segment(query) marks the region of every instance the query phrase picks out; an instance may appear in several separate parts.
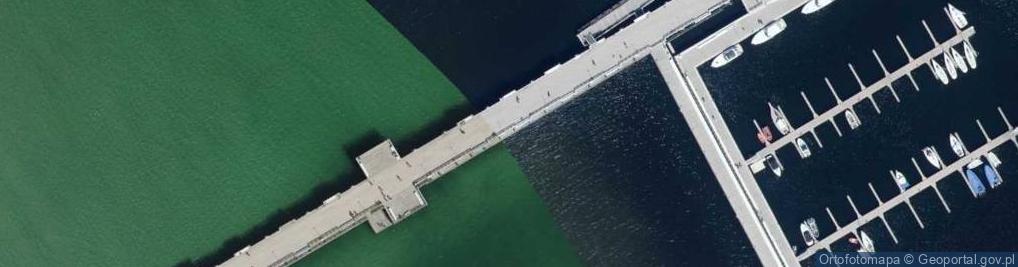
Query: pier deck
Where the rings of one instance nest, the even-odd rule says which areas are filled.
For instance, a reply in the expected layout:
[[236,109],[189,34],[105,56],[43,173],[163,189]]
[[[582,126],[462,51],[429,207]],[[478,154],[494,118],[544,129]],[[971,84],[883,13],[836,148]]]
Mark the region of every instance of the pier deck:
[[605,37],[604,35],[622,24],[629,19],[639,15],[644,11],[643,9],[655,1],[663,1],[661,0],[622,0],[583,26],[577,35],[577,37],[584,46],[589,46],[595,43],[599,40]]
[[454,127],[403,157],[382,155],[375,151],[362,157],[367,161],[362,165],[369,173],[367,179],[325,201],[321,206],[282,226],[275,232],[262,240],[239,251],[220,266],[286,266],[292,264],[362,223],[367,221],[377,233],[406,218],[426,205],[419,188],[437,179],[548,113],[574,97],[592,88],[618,71],[649,55],[652,48],[661,46],[673,34],[708,17],[712,13],[730,4],[730,0],[674,0],[668,2],[645,17],[564,63],[550,69],[542,76],[523,87],[504,96],[498,102],[475,115],[465,118]]
[[[961,172],[967,163],[982,157],[996,148],[1010,141],[1014,142],[1018,146],[1018,142],[1014,141],[1018,133],[1012,128],[1006,132],[990,140],[985,144],[961,158],[950,164],[932,175],[928,176],[919,183],[898,195],[886,201],[882,201],[876,208],[860,216],[855,220],[845,225],[840,225],[838,230],[819,241],[802,253],[797,256],[798,261],[804,261],[816,253],[821,249],[828,247],[833,243],[851,233],[856,233],[859,228],[865,224],[875,219],[880,218],[888,211],[903,203],[911,205],[910,200],[913,196],[927,189],[936,185],[936,183],[950,175]],[[1002,111],[1000,116],[1004,116]]]
[[[893,82],[910,75],[913,70],[926,65],[933,58],[940,55],[948,48],[960,44],[975,34],[975,27],[969,27],[947,40],[938,44],[932,49],[916,58],[912,59],[906,64],[894,71],[887,74],[883,78],[868,86],[849,98],[843,100],[835,94],[839,104],[817,116],[808,122],[796,128],[788,134],[774,141],[746,160],[751,164],[763,160],[766,155],[773,154],[778,150],[808,133],[814,132],[817,127],[826,123],[833,123],[833,118],[840,115],[865,99],[872,99],[872,95],[886,88],[890,89]],[[863,82],[859,81],[861,87]]]

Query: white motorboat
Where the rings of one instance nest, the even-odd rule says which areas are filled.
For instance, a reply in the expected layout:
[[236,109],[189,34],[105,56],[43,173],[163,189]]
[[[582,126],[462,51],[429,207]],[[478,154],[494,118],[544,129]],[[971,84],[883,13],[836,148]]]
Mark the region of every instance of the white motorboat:
[[805,141],[801,138],[796,138],[795,143],[796,143],[796,147],[802,159],[808,158],[810,155],[811,157],[811,152],[808,146]]
[[810,0],[805,4],[801,10],[802,15],[803,14],[810,14],[820,10],[832,3],[835,1],[833,0]]
[[984,164],[984,163],[981,159],[977,158],[966,164],[966,169],[976,169],[980,166]]
[[942,169],[942,161],[939,155],[936,150],[933,146],[929,146],[924,148],[923,147],[922,151],[925,157],[931,165],[938,169]]
[[806,220],[800,224],[800,232],[802,235],[807,247],[811,246],[816,243],[819,236],[819,232],[814,218],[806,218]]
[[956,80],[958,76],[956,68],[956,64],[954,62],[953,57],[948,54],[950,53],[945,51],[944,55],[943,53],[944,59],[944,67],[947,72],[952,80]]
[[991,151],[986,154],[985,157],[992,167],[996,168],[1000,166],[1002,162],[1001,161],[996,154]]
[[973,69],[977,68],[977,65],[976,58],[978,54],[977,53],[972,46],[968,41],[964,41],[963,44],[963,48],[965,55],[966,60],[969,66]]
[[949,84],[949,80],[947,75],[944,70],[940,65],[935,59],[931,59],[929,63],[931,70],[935,77],[945,85]]
[[755,34],[751,41],[752,45],[758,45],[766,42],[770,40],[775,36],[782,32],[787,26],[783,19],[779,19],[769,23],[762,29]]
[[949,3],[947,5],[949,14],[952,22],[960,29],[965,28],[968,24],[967,18],[965,17],[965,13]]
[[848,109],[845,113],[846,118],[851,129],[855,129],[859,127],[861,124],[861,122],[857,116],[852,109]]
[[873,242],[870,238],[864,231],[861,230],[859,231],[860,235],[860,241],[859,239],[860,246],[859,250],[856,252],[865,253],[871,253],[875,252],[875,248]]
[[953,47],[950,48],[950,53],[953,58],[955,64],[959,70],[963,73],[967,73],[969,69],[967,65],[965,63],[965,58]]
[[714,68],[719,68],[729,63],[740,56],[744,50],[740,44],[736,44],[731,46],[726,49],[720,54],[713,59],[711,65]]
[[766,164],[777,177],[781,177],[783,171],[783,167],[776,157],[773,156],[773,154],[768,154],[765,158],[765,162]]
[[892,174],[893,179],[898,186],[901,192],[903,192],[907,190],[910,186],[910,184],[903,174],[899,171],[898,170],[894,170],[893,169]]
[[949,137],[949,142],[951,146],[953,151],[959,158],[964,157],[967,151],[965,147],[957,133],[955,132],[956,133],[952,133]]
[[776,107],[772,104],[768,103],[770,110],[770,114],[773,122],[775,126],[783,136],[789,134],[792,130],[792,128],[780,107]]

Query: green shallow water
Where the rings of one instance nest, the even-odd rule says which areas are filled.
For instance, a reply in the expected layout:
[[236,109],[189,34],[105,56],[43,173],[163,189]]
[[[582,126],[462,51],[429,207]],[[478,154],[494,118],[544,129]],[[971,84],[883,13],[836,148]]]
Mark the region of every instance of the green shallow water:
[[[220,254],[241,240],[292,217],[303,206],[360,178],[351,157],[384,137],[392,138],[406,151],[451,118],[458,119],[466,103],[455,87],[365,1],[165,1],[157,2],[115,1],[58,2],[17,0],[0,3],[0,211],[0,266],[167,266]],[[544,257],[556,265],[576,262],[570,248],[506,150],[498,149],[424,190],[432,205],[416,217],[376,237],[362,226],[308,261],[346,265],[329,259],[349,259],[368,264],[400,259],[421,260],[443,248],[441,258],[423,262],[468,265],[480,262],[534,262],[527,257]],[[408,245],[408,240],[423,240],[429,243]],[[388,249],[364,250],[371,245]]]
[[549,213],[521,170],[501,166],[516,166],[516,161],[504,146],[499,145],[469,162],[452,173],[425,187],[423,192],[430,205],[406,221],[377,235],[365,223],[303,261],[297,266],[580,266],[581,262],[551,218]]

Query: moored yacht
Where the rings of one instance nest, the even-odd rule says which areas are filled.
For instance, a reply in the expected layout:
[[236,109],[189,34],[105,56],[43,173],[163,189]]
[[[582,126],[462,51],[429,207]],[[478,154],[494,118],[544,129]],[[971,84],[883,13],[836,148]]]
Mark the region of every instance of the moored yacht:
[[984,186],[976,174],[972,169],[965,170],[965,175],[966,183],[971,191],[976,197],[980,197],[985,194],[986,190]]
[[952,22],[960,29],[965,28],[968,24],[968,22],[964,12],[958,9],[954,6],[949,3],[947,5],[949,14]]
[[859,246],[856,252],[863,253],[870,253],[875,252],[875,248],[873,242],[867,234],[863,230],[858,230],[859,236],[858,238],[849,238],[849,243],[854,244]]
[[936,150],[933,146],[929,146],[924,148],[923,147],[922,151],[925,157],[931,165],[938,169],[942,169],[942,162],[940,157]]
[[892,176],[895,182],[899,188],[901,192],[905,192],[910,186],[910,184],[905,177],[900,171],[896,170],[892,171]]
[[820,10],[832,3],[835,1],[833,0],[810,0],[805,4],[801,10],[802,15],[803,14],[810,14]]
[[811,156],[811,152],[808,146],[805,141],[801,138],[796,138],[795,142],[796,146],[797,149],[802,159],[803,158],[807,158]]
[[985,156],[992,167],[996,168],[999,167],[1002,162],[1001,161],[997,155],[991,151],[992,152],[988,152]]
[[940,65],[934,58],[929,61],[929,65],[935,77],[945,85],[949,84],[949,80],[947,75],[944,70]]
[[969,66],[973,69],[977,68],[977,64],[976,59],[977,53],[972,46],[968,41],[964,41],[963,44],[963,48],[965,55],[966,60]]
[[752,45],[758,45],[766,42],[770,40],[775,36],[782,32],[787,26],[783,19],[779,19],[769,23],[762,29],[755,34],[751,41]]
[[959,70],[963,73],[967,73],[969,69],[967,65],[965,63],[965,58],[953,47],[950,48],[950,53],[953,58],[955,64]]
[[802,235],[807,247],[811,246],[816,243],[819,235],[819,232],[814,218],[810,217],[800,224],[800,232]]
[[956,68],[957,67],[955,63],[954,62],[953,57],[948,53],[950,52],[945,51],[944,55],[943,53],[944,59],[944,67],[952,80],[957,79],[958,76]]
[[953,151],[959,158],[964,157],[967,152],[967,151],[959,136],[957,132],[953,133],[949,136],[949,142],[951,146]]
[[1002,184],[1002,181],[999,176],[995,169],[992,166],[988,165],[983,165],[983,170],[985,178],[986,177],[989,184],[991,188],[995,188]]
[[768,105],[770,109],[770,114],[773,122],[776,127],[782,135],[788,135],[792,130],[792,128],[780,107],[776,107],[769,102]]
[[783,167],[781,164],[773,154],[767,154],[769,155],[765,156],[765,160],[764,160],[766,164],[776,176],[781,177],[783,171]]
[[714,68],[719,68],[729,63],[740,56],[743,52],[743,48],[740,44],[736,44],[731,46],[726,49],[720,54],[712,60],[711,66]]
[[845,113],[846,118],[851,129],[855,129],[859,127],[861,124],[861,122],[855,113],[852,109],[848,109]]

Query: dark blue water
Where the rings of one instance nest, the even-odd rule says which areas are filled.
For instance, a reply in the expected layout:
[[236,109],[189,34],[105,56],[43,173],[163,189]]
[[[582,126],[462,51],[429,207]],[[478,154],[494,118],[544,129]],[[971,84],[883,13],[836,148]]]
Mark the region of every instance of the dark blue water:
[[[592,265],[757,265],[757,261],[729,207],[653,64],[644,60],[506,141],[581,257]],[[909,158],[915,157],[926,174],[933,171],[919,152],[923,146],[936,145],[948,163],[954,160],[947,143],[947,133],[958,131],[970,148],[985,143],[974,119],[981,119],[992,136],[1005,131],[995,107],[1001,106],[1012,120],[1018,120],[1018,76],[1012,64],[1018,60],[1018,3],[1005,0],[956,2],[978,31],[971,43],[980,51],[979,67],[943,87],[925,67],[914,72],[919,91],[906,78],[893,84],[902,102],[898,104],[888,90],[875,95],[881,114],[866,100],[855,107],[864,125],[852,131],[842,117],[836,121],[846,136],[839,138],[828,124],[817,131],[824,148],[810,138],[813,157],[802,161],[791,146],[778,152],[787,170],[781,179],[764,172],[756,178],[791,244],[802,247],[797,225],[806,217],[816,217],[823,236],[835,230],[824,208],[830,208],[838,222],[846,223],[855,219],[848,198],[864,213],[878,205],[867,185],[872,184],[882,199],[890,199],[897,191],[888,170],[902,170],[914,184],[920,179]],[[836,104],[824,81],[827,76],[843,99],[860,90],[847,65],[853,64],[866,85],[883,76],[870,50],[875,50],[891,70],[907,62],[894,36],[899,35],[914,56],[933,47],[920,21],[925,19],[940,41],[952,36],[953,28],[941,9],[944,0],[916,1],[857,0],[841,1],[810,17],[794,13],[785,18],[789,29],[761,47],[744,43],[745,55],[722,69],[700,69],[744,155],[749,155],[763,147],[756,140],[752,119],[768,125],[767,101],[781,105],[795,126],[811,119],[799,92],[804,92],[819,112]],[[375,0],[371,2],[463,91],[475,106],[484,107],[582,49],[575,38],[576,29],[616,1],[501,1]],[[952,211],[949,215],[934,192],[929,189],[911,200],[927,228],[921,230],[906,205],[896,208],[886,218],[900,242],[895,244],[881,221],[870,222],[862,228],[871,235],[880,251],[1016,251],[1018,228],[1005,226],[1018,219],[1016,203],[1018,168],[1018,149],[1009,143],[996,152],[1005,162],[1001,169],[1005,185],[975,200],[957,174],[938,184]],[[687,34],[693,39],[717,30],[708,23]],[[671,42],[676,46],[689,46],[690,40],[680,38]],[[840,242],[833,249],[848,250],[848,243]]]
[[578,29],[619,0],[587,0],[581,1],[559,0],[528,1],[518,0],[483,1],[471,0],[368,0],[372,5],[407,38],[463,92],[474,106],[480,109],[497,101],[499,97],[528,83],[556,64],[566,61],[584,49],[576,37]]
[[661,76],[652,61],[644,59],[505,141],[550,209],[561,228],[588,264],[598,266],[644,266],[667,265],[690,266],[743,266],[759,264],[745,236]]
[[[810,138],[813,157],[802,161],[791,146],[778,153],[787,170],[782,178],[763,172],[757,179],[791,243],[800,247],[804,245],[798,233],[798,223],[809,216],[817,218],[822,234],[833,232],[834,227],[825,210],[828,206],[839,222],[846,223],[856,218],[847,198],[852,199],[862,213],[875,208],[877,202],[867,185],[871,182],[882,199],[892,198],[897,191],[888,171],[894,169],[901,170],[914,185],[920,178],[910,160],[914,156],[926,174],[934,172],[919,152],[922,147],[934,144],[949,163],[955,159],[948,146],[947,135],[956,130],[971,149],[985,142],[975,120],[980,119],[993,137],[1007,130],[995,107],[1002,107],[1012,120],[1018,119],[1018,93],[1013,89],[1018,80],[1013,64],[1018,61],[1018,4],[1012,1],[956,1],[955,5],[968,12],[969,22],[978,30],[971,42],[980,53],[979,66],[945,87],[935,80],[925,66],[914,72],[920,92],[906,78],[893,83],[902,102],[897,104],[889,90],[878,93],[875,99],[882,113],[878,113],[868,100],[855,106],[864,125],[852,132],[842,116],[837,123],[846,136],[838,138],[832,126],[821,127],[819,134],[823,148]],[[859,0],[837,2],[821,13],[805,16],[796,13],[785,18],[789,26],[781,35],[761,46],[745,44],[746,52],[740,59],[721,69],[699,68],[744,154],[748,156],[763,147],[756,141],[753,120],[769,125],[768,101],[782,106],[793,125],[800,125],[812,118],[799,92],[804,91],[818,111],[828,110],[836,102],[822,79],[828,77],[843,99],[861,90],[846,64],[853,64],[864,84],[873,83],[884,75],[870,50],[875,50],[891,70],[904,64],[907,59],[894,37],[899,34],[914,57],[934,46],[920,21],[925,19],[939,40],[946,40],[955,32],[942,9],[945,1],[904,1]],[[878,250],[889,251],[959,250],[964,251],[1015,251],[1018,246],[1010,237],[1018,236],[1018,229],[1008,226],[1018,218],[1014,196],[1018,191],[1015,181],[1011,181],[980,199],[974,199],[958,174],[941,181],[940,188],[953,213],[948,214],[933,191],[928,190],[912,200],[927,229],[921,229],[906,206],[898,207],[888,215],[888,223],[900,241],[896,245],[881,221],[870,222],[864,228],[876,241]],[[1018,177],[1018,153],[1010,142],[996,152],[1004,159],[1001,171],[1005,177]],[[841,243],[834,249],[847,250],[847,244]]]

